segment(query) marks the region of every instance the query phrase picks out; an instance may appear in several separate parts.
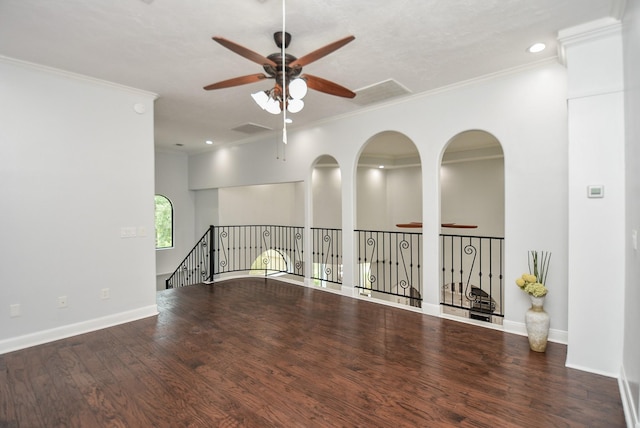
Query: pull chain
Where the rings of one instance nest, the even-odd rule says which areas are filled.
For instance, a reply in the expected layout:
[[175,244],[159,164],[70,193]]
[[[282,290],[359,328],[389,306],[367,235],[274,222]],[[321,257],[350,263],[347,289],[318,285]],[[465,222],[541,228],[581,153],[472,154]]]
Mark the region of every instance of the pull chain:
[[287,142],[287,117],[286,113],[287,109],[287,90],[285,53],[286,37],[286,15],[285,0],[282,0],[282,26],[283,42],[281,46],[282,68],[282,94],[283,130],[282,141],[286,146]]

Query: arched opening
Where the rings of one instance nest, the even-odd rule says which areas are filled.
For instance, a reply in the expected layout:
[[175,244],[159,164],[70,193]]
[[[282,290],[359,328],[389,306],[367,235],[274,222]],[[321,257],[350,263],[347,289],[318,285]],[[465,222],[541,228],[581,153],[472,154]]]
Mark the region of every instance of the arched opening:
[[311,283],[319,287],[340,290],[342,282],[342,268],[343,264],[342,253],[342,181],[340,168],[336,159],[331,156],[326,155],[318,158],[313,165],[311,180],[312,201],[311,230],[311,246],[312,258]]
[[458,134],[449,141],[443,153],[440,169],[440,203],[442,228],[440,238],[441,292],[440,301],[443,314],[501,324],[504,313],[503,274],[504,234],[504,155],[499,141],[490,133],[480,130],[469,130]]
[[356,286],[362,294],[387,301],[421,308],[422,232],[420,228],[403,226],[409,224],[422,224],[422,173],[420,157],[415,144],[404,134],[394,131],[384,131],[374,136],[367,141],[358,159],[356,181],[356,250],[358,266],[358,278]]
[[274,275],[280,273],[288,273],[293,271],[292,264],[290,258],[284,253],[275,249],[270,249],[265,251],[256,258],[251,265],[250,272],[251,275]]

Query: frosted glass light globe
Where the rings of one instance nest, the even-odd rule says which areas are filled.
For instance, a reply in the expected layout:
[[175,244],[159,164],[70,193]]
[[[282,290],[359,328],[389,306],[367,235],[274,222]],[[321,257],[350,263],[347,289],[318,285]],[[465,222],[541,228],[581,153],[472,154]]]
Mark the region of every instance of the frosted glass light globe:
[[292,113],[296,113],[302,110],[304,106],[304,102],[300,99],[293,99],[288,102],[287,110]]
[[297,78],[292,80],[289,84],[288,89],[289,96],[290,96],[294,99],[301,100],[307,93],[308,88],[305,80],[301,78]]

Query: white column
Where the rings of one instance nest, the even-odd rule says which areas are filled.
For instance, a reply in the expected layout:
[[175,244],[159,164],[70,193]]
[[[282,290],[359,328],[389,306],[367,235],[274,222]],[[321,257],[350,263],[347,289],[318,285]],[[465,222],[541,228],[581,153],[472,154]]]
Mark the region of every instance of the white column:
[[[622,41],[621,25],[616,19],[606,19],[561,31],[559,35],[561,57],[565,62],[568,72],[568,128],[569,132],[568,177],[569,228],[568,233],[568,343],[567,366],[615,377],[619,374],[621,366],[623,335],[625,233],[624,124],[624,111]],[[588,186],[601,186],[602,194],[598,195],[588,195]]]

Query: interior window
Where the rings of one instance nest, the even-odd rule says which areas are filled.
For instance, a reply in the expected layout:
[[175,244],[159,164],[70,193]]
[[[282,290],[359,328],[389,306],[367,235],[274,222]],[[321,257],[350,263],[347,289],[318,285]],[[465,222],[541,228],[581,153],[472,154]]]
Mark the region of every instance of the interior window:
[[162,195],[155,195],[155,220],[156,242],[156,249],[169,248],[173,247],[173,207],[171,201],[166,197]]

